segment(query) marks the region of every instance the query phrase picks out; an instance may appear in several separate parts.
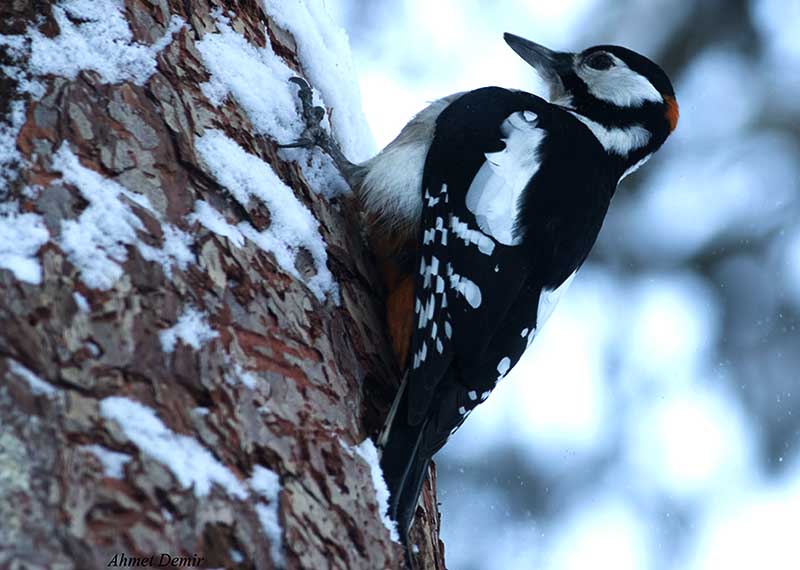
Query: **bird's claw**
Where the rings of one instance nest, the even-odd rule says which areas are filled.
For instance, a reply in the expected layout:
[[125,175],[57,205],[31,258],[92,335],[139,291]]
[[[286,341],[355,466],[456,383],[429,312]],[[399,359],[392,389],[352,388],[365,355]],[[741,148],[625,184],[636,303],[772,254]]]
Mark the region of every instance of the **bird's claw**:
[[357,166],[346,158],[331,134],[320,125],[325,117],[326,112],[324,108],[313,104],[313,93],[307,81],[300,77],[291,77],[290,81],[298,86],[298,98],[300,99],[305,127],[303,132],[297,140],[291,143],[278,145],[279,148],[303,148],[308,149],[319,148],[331,158],[352,189],[358,184],[357,172]]
[[300,138],[291,143],[277,145],[281,148],[312,148],[316,146],[324,148],[327,143],[327,134],[320,125],[325,116],[325,108],[313,105],[313,94],[310,86],[307,81],[300,77],[295,76],[288,80],[298,86],[298,94],[302,107],[302,112],[305,123],[305,128]]

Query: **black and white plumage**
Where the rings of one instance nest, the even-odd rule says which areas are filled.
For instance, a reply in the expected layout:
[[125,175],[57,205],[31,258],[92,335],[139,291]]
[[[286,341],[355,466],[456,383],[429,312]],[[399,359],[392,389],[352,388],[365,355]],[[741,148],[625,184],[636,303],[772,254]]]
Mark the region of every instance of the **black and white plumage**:
[[579,53],[555,52],[517,36],[506,34],[506,42],[545,79],[550,88],[549,101],[530,93],[493,87],[452,95],[435,102],[409,122],[397,138],[373,159],[356,166],[332,154],[354,187],[370,220],[370,239],[387,277],[387,318],[400,363],[405,363],[405,378],[379,442],[384,449],[381,463],[391,496],[390,511],[404,539],[410,526],[430,459],[516,363],[554,309],[555,304],[589,254],[599,232],[618,182],[643,164],[663,144],[678,122],[678,108],[670,81],[657,65],[635,52],[616,46],[596,46]]
[[599,46],[578,54],[556,53],[509,34],[506,41],[548,81],[552,103],[529,93],[492,87],[475,90],[456,97],[438,114],[418,187],[409,189],[409,196],[419,196],[419,233],[414,294],[414,323],[405,382],[385,442],[382,463],[392,498],[390,507],[403,533],[409,529],[430,458],[516,363],[551,313],[558,299],[588,255],[596,239],[619,180],[643,164],[664,142],[677,122],[677,105],[668,78],[655,64],[633,52],[616,46]]

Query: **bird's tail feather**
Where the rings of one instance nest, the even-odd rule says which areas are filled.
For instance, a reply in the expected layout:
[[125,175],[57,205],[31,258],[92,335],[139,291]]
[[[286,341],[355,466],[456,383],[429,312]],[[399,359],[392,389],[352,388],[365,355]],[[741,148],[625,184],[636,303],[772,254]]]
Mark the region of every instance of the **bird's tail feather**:
[[421,490],[431,458],[431,454],[423,452],[423,436],[427,421],[412,426],[408,420],[408,398],[405,383],[403,383],[393,404],[387,424],[379,440],[383,445],[381,465],[386,483],[390,493],[389,514],[397,523],[399,533],[404,544],[412,522]]

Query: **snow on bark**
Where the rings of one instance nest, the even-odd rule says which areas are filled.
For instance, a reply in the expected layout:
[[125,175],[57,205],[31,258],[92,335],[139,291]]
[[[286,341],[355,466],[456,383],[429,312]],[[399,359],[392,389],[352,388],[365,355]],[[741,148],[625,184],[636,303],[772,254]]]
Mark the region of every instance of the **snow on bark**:
[[[308,77],[329,114],[326,120],[352,159],[364,158],[372,144],[360,109],[344,32],[335,27],[319,2],[240,2],[234,10],[220,0],[66,0],[35,2],[0,2],[0,311],[0,495],[14,499],[0,502],[0,566],[75,569],[105,567],[116,557],[139,558],[161,553],[179,557],[203,557],[205,567],[350,569],[401,568],[404,557],[386,525],[372,448],[369,466],[352,448],[378,432],[399,382],[385,327],[379,280],[360,234],[361,221],[331,161],[317,151],[277,149],[302,131],[292,74]],[[417,568],[444,568],[434,490],[427,483],[411,541],[418,545]]]
[[208,323],[205,315],[193,307],[190,306],[185,308],[175,325],[159,332],[159,338],[164,351],[170,353],[174,352],[178,340],[198,351],[202,345],[220,335],[212,329]]
[[[242,147],[219,131],[210,130],[196,140],[196,148],[214,177],[245,209],[254,198],[269,208],[271,215],[270,225],[266,230],[258,231],[244,221],[237,226],[238,235],[243,236],[265,251],[272,253],[283,270],[298,279],[303,280],[321,302],[329,293],[338,300],[338,289],[327,266],[327,250],[318,230],[319,224],[307,207],[295,198],[293,191],[275,174],[271,167],[255,155],[246,152]],[[310,253],[315,267],[315,275],[306,281],[296,269],[297,256],[302,248]],[[231,230],[225,227],[223,234],[232,234]]]
[[124,12],[123,0],[62,0],[52,7],[52,16],[59,27],[59,35],[53,38],[45,36],[37,28],[31,28],[28,33],[31,49],[28,69],[36,76],[59,75],[74,80],[80,71],[89,70],[97,72],[104,83],[115,83],[130,81],[141,86],[155,71],[157,54],[169,44],[174,34],[184,26],[184,20],[174,15],[161,39],[151,45],[144,45],[134,40]]
[[397,529],[396,522],[389,517],[388,511],[390,495],[384,479],[382,470],[380,466],[380,459],[376,448],[371,439],[367,439],[355,448],[361,458],[365,460],[369,467],[373,486],[382,522],[389,531],[393,541],[399,542],[399,535]]

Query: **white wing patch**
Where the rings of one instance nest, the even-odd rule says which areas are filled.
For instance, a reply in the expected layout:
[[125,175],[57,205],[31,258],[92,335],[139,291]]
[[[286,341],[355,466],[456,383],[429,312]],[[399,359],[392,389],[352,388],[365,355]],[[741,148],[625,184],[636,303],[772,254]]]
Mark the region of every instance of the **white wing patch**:
[[513,113],[500,125],[506,147],[502,151],[486,154],[487,160],[480,169],[471,184],[466,197],[466,205],[475,216],[481,230],[504,245],[518,245],[520,237],[514,237],[513,230],[517,218],[520,196],[533,176],[540,168],[539,148],[546,134],[544,130],[537,127],[538,121],[537,115],[531,111]]

